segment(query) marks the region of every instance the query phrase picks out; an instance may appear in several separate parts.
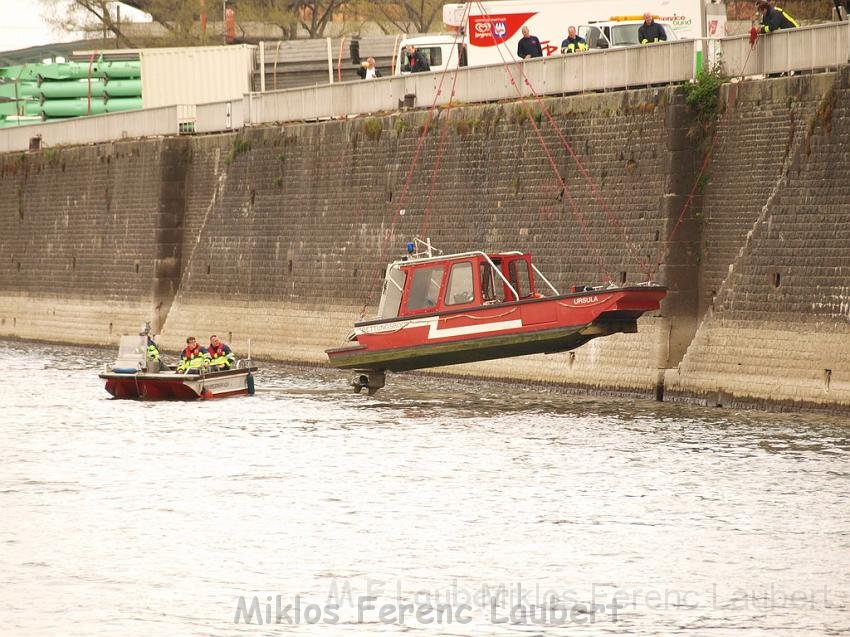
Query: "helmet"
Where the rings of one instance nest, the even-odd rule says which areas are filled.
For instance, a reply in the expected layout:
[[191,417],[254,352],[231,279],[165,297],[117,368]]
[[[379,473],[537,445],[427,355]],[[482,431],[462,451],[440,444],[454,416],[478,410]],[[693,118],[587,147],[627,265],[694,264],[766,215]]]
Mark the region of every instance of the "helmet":
[[768,8],[770,6],[768,0],[758,0],[757,4],[757,8],[760,9]]

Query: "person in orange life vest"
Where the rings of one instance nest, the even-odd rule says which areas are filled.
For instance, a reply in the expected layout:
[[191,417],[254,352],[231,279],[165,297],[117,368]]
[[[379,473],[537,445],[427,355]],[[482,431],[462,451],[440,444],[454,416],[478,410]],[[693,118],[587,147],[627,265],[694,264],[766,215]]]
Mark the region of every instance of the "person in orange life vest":
[[180,362],[176,371],[179,373],[200,373],[201,369],[209,364],[210,359],[206,348],[201,347],[194,336],[191,336],[186,339],[187,346],[181,353]]
[[210,358],[210,363],[213,368],[223,370],[231,368],[235,362],[235,357],[230,347],[224,343],[215,335],[211,335],[208,350]]

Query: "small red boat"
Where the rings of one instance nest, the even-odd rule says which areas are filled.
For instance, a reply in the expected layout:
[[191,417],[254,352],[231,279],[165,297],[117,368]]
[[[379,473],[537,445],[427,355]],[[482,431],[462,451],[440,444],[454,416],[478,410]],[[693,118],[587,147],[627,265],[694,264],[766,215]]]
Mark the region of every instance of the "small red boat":
[[519,252],[485,253],[480,251],[434,256],[430,242],[408,243],[408,256],[388,265],[377,318],[356,323],[347,346],[326,350],[331,366],[359,372],[352,384],[357,392],[365,388],[372,394],[385,384],[385,371],[402,371],[538,353],[552,353],[574,349],[595,338],[621,332],[637,332],[637,318],[646,312],[658,309],[667,291],[665,287],[649,282],[631,286],[607,285],[575,288],[569,293],[561,295],[532,262],[531,255]]
[[239,361],[234,369],[212,371],[204,368],[196,369],[197,373],[180,373],[156,360],[152,360],[147,356],[148,344],[147,332],[143,331],[139,336],[123,336],[120,341],[118,360],[98,376],[105,381],[105,390],[116,398],[129,398],[155,400],[186,400],[207,399],[254,394],[254,381],[253,374],[257,368]]

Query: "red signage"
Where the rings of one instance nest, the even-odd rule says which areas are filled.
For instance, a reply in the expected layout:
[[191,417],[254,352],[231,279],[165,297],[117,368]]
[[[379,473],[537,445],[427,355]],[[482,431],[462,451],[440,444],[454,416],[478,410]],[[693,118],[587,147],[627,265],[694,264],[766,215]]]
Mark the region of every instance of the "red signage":
[[518,32],[521,28],[535,13],[500,14],[490,15],[469,15],[468,33],[471,46],[486,47],[496,46],[505,42]]

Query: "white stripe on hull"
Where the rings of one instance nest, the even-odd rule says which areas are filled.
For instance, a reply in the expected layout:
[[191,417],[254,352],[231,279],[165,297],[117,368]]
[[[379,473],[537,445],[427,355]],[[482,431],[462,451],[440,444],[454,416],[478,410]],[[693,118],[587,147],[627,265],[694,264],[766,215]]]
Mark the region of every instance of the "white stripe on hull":
[[428,336],[429,340],[433,339],[493,332],[520,328],[524,325],[520,319],[515,320],[501,321],[464,326],[452,328],[446,328],[440,329],[437,319],[430,326]]

